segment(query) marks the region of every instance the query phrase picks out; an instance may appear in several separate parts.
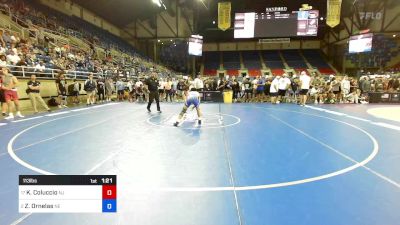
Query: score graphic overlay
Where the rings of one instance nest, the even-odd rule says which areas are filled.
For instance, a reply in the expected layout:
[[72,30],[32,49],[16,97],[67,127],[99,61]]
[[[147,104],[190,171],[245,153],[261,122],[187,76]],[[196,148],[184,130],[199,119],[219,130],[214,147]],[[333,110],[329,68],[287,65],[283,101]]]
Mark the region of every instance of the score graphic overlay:
[[113,213],[117,212],[117,179],[116,175],[19,175],[19,212],[22,213]]

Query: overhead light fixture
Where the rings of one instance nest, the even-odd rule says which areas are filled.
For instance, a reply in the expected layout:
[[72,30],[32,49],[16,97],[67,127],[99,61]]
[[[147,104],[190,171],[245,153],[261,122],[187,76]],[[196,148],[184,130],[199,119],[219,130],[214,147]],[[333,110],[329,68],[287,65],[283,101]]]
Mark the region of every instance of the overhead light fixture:
[[394,39],[397,35],[395,34],[393,34]]
[[216,21],[215,20],[211,23],[216,24]]
[[159,6],[157,7],[161,7],[162,1],[160,0],[153,0],[151,1],[155,4]]
[[160,42],[160,40],[157,41]]

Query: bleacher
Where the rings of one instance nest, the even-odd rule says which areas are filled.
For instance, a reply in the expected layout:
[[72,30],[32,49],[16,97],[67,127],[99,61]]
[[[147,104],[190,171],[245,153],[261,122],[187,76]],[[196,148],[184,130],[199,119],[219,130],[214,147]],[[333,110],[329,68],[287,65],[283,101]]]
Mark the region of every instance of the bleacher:
[[227,52],[222,52],[223,64],[223,68],[226,69],[228,75],[235,76],[239,75],[239,69],[241,68],[240,61],[240,53],[235,51],[225,51]]
[[282,55],[289,67],[290,67],[296,70],[303,70],[307,69],[307,65],[306,63],[301,56],[298,50],[285,50],[281,51]]
[[219,69],[220,65],[220,52],[205,52],[204,55],[204,70],[203,74],[212,76],[217,74],[217,70]]
[[[316,50],[312,49],[308,50],[301,50],[304,57],[301,57],[300,50],[281,50],[245,51],[240,52],[230,51],[222,52],[223,60],[223,67],[227,72],[228,75],[238,76],[240,68],[240,53],[242,56],[244,69],[247,69],[250,76],[257,76],[261,75],[262,65],[262,59],[263,60],[267,68],[271,69],[272,75],[281,75],[284,73],[285,65],[280,55],[281,54],[290,68],[294,69],[298,73],[305,70],[307,73],[308,66],[304,58],[312,65],[311,66],[319,70],[321,74],[334,74],[335,72],[325,60],[321,54],[320,50]],[[204,74],[211,75],[215,75],[217,70],[219,67],[219,52],[205,52],[204,70]],[[260,58],[261,53],[262,58]]]
[[244,51],[240,54],[242,54],[243,62],[245,68],[248,69],[248,74],[251,76],[257,76],[261,75],[261,71],[262,67],[260,59],[259,52],[257,51]]
[[330,66],[324,59],[319,50],[309,49],[311,50],[304,50],[302,51],[303,55],[311,65],[313,67],[319,70],[320,73],[324,75],[334,74],[335,72]]
[[273,75],[282,75],[284,72],[284,70],[283,70],[285,67],[283,62],[279,54],[279,51],[277,50],[267,50],[261,52],[265,65],[269,68],[270,68]]

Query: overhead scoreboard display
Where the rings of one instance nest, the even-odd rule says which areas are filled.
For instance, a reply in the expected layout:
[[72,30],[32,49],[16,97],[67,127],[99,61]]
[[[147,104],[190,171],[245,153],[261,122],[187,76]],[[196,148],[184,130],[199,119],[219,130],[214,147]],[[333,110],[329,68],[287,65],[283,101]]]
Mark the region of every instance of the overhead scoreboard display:
[[202,56],[203,38],[203,36],[197,35],[191,35],[190,39],[189,37],[189,42],[188,51],[189,55],[200,56]]
[[366,33],[368,34],[364,34],[352,36],[349,39],[349,53],[360,53],[369,52],[372,50],[373,40],[373,34],[371,33]]
[[113,213],[117,212],[117,177],[114,175],[19,175],[19,212],[22,213]]
[[254,38],[277,37],[315,36],[317,36],[318,32],[319,10],[310,10],[286,12],[286,7],[280,7],[278,11],[268,11],[264,13],[257,13],[253,12],[243,13],[235,13],[234,36],[236,38]]

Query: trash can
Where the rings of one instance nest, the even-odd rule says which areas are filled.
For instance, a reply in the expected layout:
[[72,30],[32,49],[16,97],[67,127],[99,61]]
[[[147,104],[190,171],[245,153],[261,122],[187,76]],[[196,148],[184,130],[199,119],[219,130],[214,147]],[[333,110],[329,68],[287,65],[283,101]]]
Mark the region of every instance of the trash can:
[[232,103],[233,97],[233,91],[224,91],[223,93],[223,97],[224,103]]

